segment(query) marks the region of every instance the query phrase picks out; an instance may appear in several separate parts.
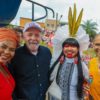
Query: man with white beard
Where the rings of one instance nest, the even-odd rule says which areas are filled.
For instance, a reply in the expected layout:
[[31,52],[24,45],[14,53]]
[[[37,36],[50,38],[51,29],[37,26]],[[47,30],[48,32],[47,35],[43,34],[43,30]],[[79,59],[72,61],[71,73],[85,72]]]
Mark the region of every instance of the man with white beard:
[[38,24],[34,22],[31,22],[26,24],[23,30],[23,38],[25,41],[25,45],[21,47],[19,47],[16,51],[16,52],[15,56],[10,65],[10,69],[12,68],[11,66],[14,66],[12,70],[14,78],[15,78],[16,83],[15,94],[18,100],[45,100],[45,93],[49,85],[49,67],[51,58],[51,54],[49,49],[43,46],[40,46],[39,44],[41,40],[41,35],[42,29],[39,24]]

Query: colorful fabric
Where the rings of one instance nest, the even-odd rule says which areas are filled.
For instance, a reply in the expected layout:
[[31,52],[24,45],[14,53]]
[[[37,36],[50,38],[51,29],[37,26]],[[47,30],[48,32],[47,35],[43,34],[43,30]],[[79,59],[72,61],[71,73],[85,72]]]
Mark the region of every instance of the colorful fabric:
[[1,65],[0,66],[3,67],[6,72],[7,72],[9,76],[4,75],[4,74],[1,70],[0,73],[0,100],[12,100],[12,94],[15,86],[15,82],[13,78],[10,73],[6,67],[7,66]]
[[[51,80],[55,79],[53,80],[57,79],[57,85],[59,82],[58,83],[59,79],[61,84],[61,85],[60,86],[59,84],[60,89],[58,88],[58,84],[57,86],[55,86],[51,84],[51,85],[48,90],[47,92],[49,95],[49,100],[64,100],[62,99],[61,98],[60,92],[63,96],[62,90],[61,92],[61,86],[62,84],[62,88],[64,83],[65,86],[66,85],[65,81],[67,80],[68,75],[70,71],[70,68],[69,69],[65,67],[67,67],[68,67],[68,63],[74,63],[72,62],[76,63],[74,65],[74,69],[71,70],[73,72],[71,72],[72,74],[69,78],[69,82],[66,83],[70,83],[70,86],[66,86],[70,88],[71,89],[69,89],[65,87],[64,89],[66,90],[70,90],[67,94],[66,92],[67,97],[69,94],[70,99],[68,100],[80,100],[77,95],[77,84],[78,80],[77,77],[78,73],[77,66],[77,61],[74,60],[73,62],[70,58],[69,61],[67,57],[66,64],[65,61],[63,61],[63,57],[60,62],[60,63],[63,65],[59,67],[59,63],[55,66],[54,70],[51,75],[51,79],[50,77]],[[88,99],[89,95],[89,84],[87,84],[89,78],[89,74],[88,69],[84,62],[82,62],[83,75],[85,80],[83,90],[83,94],[85,99],[83,100],[90,100]],[[66,78],[62,76],[64,76],[65,73],[67,75],[66,79],[63,78]],[[68,72],[63,72],[67,69]],[[65,64],[65,65],[64,67],[64,62]],[[59,96],[58,94],[59,92]],[[66,98],[65,100],[67,100]]]
[[19,39],[16,32],[14,30],[6,28],[0,28],[0,41],[9,40],[13,41],[14,42],[16,43],[14,44],[18,44],[19,40]]
[[69,96],[68,93],[69,95],[68,91],[69,93],[69,88],[68,84],[70,83],[69,77],[71,77],[71,73],[70,75],[72,68],[73,68],[72,63],[68,63],[64,66],[61,66],[61,68],[58,74],[58,84],[60,87],[62,91],[62,100],[67,100]]
[[90,93],[94,100],[99,100],[100,98],[100,71],[98,65],[99,67],[98,60],[97,58],[93,58],[93,60],[92,58],[89,65],[90,77],[89,81],[90,83]]

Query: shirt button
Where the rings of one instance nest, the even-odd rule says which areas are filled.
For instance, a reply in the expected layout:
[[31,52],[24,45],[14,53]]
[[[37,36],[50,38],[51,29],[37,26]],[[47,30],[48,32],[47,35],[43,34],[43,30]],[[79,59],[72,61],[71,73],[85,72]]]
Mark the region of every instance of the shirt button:
[[42,94],[39,95],[42,96]]
[[43,84],[40,84],[40,88],[42,85]]
[[39,65],[36,66],[39,67]]
[[40,74],[38,74],[38,77],[40,77]]

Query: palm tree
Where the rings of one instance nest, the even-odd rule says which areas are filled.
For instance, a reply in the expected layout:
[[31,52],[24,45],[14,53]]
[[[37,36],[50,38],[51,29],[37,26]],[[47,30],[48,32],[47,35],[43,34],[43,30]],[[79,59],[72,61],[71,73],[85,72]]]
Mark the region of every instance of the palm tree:
[[93,20],[88,20],[85,22],[83,22],[82,26],[84,30],[85,30],[88,35],[89,33],[90,40],[94,38],[94,36],[98,33],[95,31],[99,30],[97,28],[97,23],[92,21]]

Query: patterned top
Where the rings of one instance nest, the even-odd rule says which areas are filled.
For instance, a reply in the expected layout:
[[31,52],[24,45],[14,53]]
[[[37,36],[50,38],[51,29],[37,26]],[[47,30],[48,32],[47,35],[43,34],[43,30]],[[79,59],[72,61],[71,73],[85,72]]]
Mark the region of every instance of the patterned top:
[[74,64],[74,59],[70,59],[66,58],[64,63],[60,68],[58,74],[58,76],[57,81],[62,91],[62,100],[74,100],[72,99],[77,100],[78,100],[77,94],[77,90],[76,87],[77,89],[78,75],[77,66],[78,65]]

